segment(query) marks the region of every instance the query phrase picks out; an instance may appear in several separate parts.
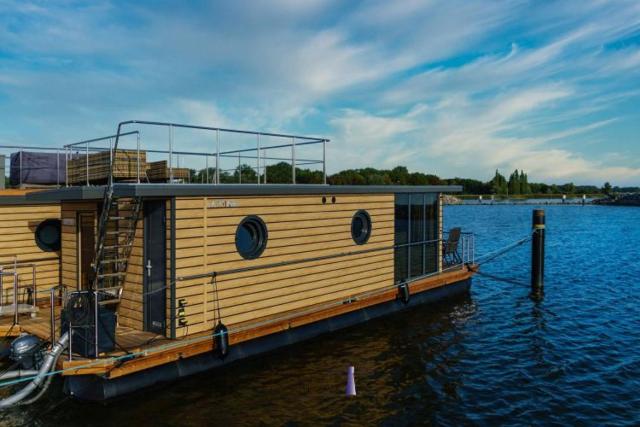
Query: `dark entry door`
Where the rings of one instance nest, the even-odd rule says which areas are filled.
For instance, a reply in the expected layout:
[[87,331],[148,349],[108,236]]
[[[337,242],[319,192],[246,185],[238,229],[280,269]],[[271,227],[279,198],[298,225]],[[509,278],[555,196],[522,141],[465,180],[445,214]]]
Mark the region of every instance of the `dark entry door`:
[[80,259],[79,266],[79,272],[78,289],[89,289],[94,278],[94,274],[92,264],[94,260],[95,248],[95,216],[94,212],[79,212],[77,220],[78,234],[78,254]]
[[145,241],[144,250],[145,255],[144,264],[144,326],[145,330],[165,335],[166,309],[166,240],[165,209],[166,203],[163,199],[144,202],[144,237]]

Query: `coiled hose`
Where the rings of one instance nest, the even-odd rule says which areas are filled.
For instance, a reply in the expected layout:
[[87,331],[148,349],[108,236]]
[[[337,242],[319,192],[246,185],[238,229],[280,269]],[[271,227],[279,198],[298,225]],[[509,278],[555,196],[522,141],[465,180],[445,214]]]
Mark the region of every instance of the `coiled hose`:
[[[0,400],[0,409],[4,409],[18,404],[36,390],[43,382],[47,373],[54,368],[59,357],[64,350],[68,345],[70,332],[66,332],[56,343],[48,354],[47,354],[41,367],[37,372],[37,376],[26,386],[16,393],[4,399]],[[24,376],[17,372],[16,376]],[[42,393],[39,393],[36,399],[40,397]],[[50,383],[47,380],[47,385]],[[29,400],[34,401],[35,399]]]

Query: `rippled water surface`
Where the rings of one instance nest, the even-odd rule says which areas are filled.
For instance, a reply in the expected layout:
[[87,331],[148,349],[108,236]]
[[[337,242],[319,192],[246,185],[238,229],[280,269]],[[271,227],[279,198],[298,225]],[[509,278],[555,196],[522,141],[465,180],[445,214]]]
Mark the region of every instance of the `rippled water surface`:
[[[524,284],[507,283],[477,275],[470,294],[434,305],[426,305],[253,359],[103,405],[76,402],[62,395],[58,388],[35,406],[2,415],[0,422],[7,424],[68,425],[353,425],[552,425],[640,425],[640,267],[639,263],[640,208],[585,206],[547,206],[547,261],[545,296],[537,301],[529,298],[529,245],[525,245],[483,267],[484,272],[508,278]],[[532,206],[453,206],[445,208],[446,227],[461,225],[465,230],[477,232],[477,254],[486,253],[525,236],[530,228]],[[346,366],[355,365],[358,397],[345,398]]]

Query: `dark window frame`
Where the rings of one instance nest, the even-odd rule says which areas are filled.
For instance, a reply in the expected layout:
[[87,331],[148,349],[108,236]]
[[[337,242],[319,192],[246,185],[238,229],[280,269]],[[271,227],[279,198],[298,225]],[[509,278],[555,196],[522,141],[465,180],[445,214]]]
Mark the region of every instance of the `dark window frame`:
[[[236,228],[235,239],[236,250],[241,257],[248,260],[259,258],[266,248],[268,240],[268,230],[265,222],[258,215],[250,215],[243,218]],[[253,226],[256,232],[256,236],[250,250],[245,250],[240,247],[239,234],[243,228],[249,226]]]
[[[364,209],[360,209],[353,215],[351,223],[351,233],[353,241],[358,245],[362,245],[366,244],[369,240],[372,232],[372,222],[370,214]],[[361,219],[363,226],[359,228],[361,233],[357,235],[354,232],[354,224],[357,219]]]
[[[61,250],[61,240],[62,224],[60,219],[54,218],[50,218],[44,220],[38,224],[34,233],[34,238],[37,245],[40,249],[46,252],[55,252]],[[49,227],[52,226],[57,228],[57,241],[52,244],[49,244],[43,240],[40,234],[45,227]]]

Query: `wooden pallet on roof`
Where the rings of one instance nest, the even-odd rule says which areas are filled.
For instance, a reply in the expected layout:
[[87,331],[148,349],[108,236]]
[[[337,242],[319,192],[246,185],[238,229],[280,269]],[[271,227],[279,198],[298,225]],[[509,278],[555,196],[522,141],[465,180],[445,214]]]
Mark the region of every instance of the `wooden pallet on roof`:
[[171,172],[167,166],[167,161],[163,160],[164,161],[159,161],[147,163],[147,171],[146,169],[147,178],[151,181],[168,181],[172,172],[173,179],[179,179],[188,180],[190,177],[190,170],[187,168],[177,168],[173,167]]
[[[110,151],[105,151],[75,158],[68,161],[68,180],[70,184],[91,183],[100,183],[105,182],[108,178],[110,170]],[[143,175],[147,165],[145,151],[129,150],[117,150],[114,155],[113,166],[113,176],[114,180],[133,180],[138,178],[138,171]]]

